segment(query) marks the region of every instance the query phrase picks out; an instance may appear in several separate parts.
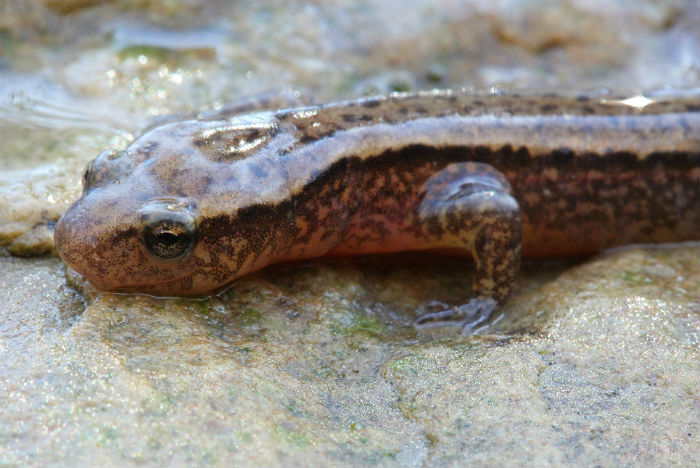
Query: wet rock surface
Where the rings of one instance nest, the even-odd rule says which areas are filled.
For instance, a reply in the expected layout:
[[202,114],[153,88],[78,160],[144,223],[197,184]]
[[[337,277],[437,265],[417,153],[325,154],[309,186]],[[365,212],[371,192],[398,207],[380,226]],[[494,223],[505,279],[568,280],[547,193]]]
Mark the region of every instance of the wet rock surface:
[[539,466],[694,466],[700,464],[700,246],[634,247],[585,259],[525,264],[516,292],[495,324],[476,336],[462,336],[454,327],[414,330],[415,307],[426,299],[457,301],[468,295],[472,265],[459,260],[425,254],[406,254],[275,266],[245,278],[220,295],[203,300],[101,294],[66,271],[54,254],[50,230],[64,209],[79,196],[82,167],[105,147],[122,147],[154,120],[217,108],[244,95],[295,88],[323,101],[396,90],[462,86],[565,90],[609,87],[634,91],[652,88],[697,86],[700,71],[699,44],[700,7],[693,2],[408,2],[399,13],[387,3],[245,3],[177,1],[111,2],[50,1],[9,3],[0,17],[0,368],[0,466]]

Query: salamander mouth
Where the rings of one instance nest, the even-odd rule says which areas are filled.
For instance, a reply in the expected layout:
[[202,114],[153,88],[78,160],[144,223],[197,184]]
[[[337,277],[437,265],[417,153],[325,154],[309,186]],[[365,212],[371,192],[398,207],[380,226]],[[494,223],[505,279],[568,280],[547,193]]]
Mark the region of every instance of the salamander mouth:
[[205,298],[216,294],[230,286],[233,281],[227,283],[219,286],[211,286],[204,284],[198,284],[193,281],[193,275],[185,273],[177,277],[173,277],[156,281],[153,280],[140,282],[137,280],[128,284],[124,284],[114,287],[107,287],[101,288],[95,284],[100,290],[118,294],[135,294],[164,299],[183,297],[187,297],[195,299],[200,298]]
[[[181,289],[177,287],[175,283],[179,282],[183,278],[170,279],[154,282],[144,283],[135,283],[109,288],[100,288],[98,285],[98,289],[117,294],[132,295],[141,295],[155,298],[164,299],[174,298],[183,296],[190,296],[185,292],[183,293]],[[194,293],[191,297],[198,297]],[[171,283],[170,287],[166,286]]]
[[126,284],[122,282],[118,281],[116,277],[107,276],[106,270],[98,271],[93,270],[87,265],[81,261],[76,260],[73,256],[69,255],[64,260],[68,269],[81,278],[81,280],[89,283],[99,291],[107,293],[124,294],[142,294],[148,296],[160,298],[167,298],[188,295],[187,292],[182,293],[182,284],[185,280],[187,276],[186,274],[176,277],[171,277],[157,281],[152,277],[147,281],[142,281],[138,278],[130,278],[134,281]]

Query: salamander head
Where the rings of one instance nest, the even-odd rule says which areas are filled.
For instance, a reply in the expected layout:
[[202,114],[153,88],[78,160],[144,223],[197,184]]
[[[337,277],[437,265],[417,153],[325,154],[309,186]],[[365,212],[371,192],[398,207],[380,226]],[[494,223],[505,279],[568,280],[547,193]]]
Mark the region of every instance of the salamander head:
[[[256,267],[242,252],[250,252],[244,235],[236,236],[236,213],[254,202],[254,196],[245,182],[230,188],[231,181],[250,178],[251,156],[271,133],[261,119],[252,130],[247,121],[238,132],[228,120],[225,142],[216,132],[222,123],[187,121],[158,127],[136,140],[124,152],[104,151],[85,169],[83,196],[60,218],[55,231],[55,244],[61,258],[101,290],[124,292],[142,292],[161,296],[206,294],[220,288]],[[230,148],[236,145],[251,154],[238,154],[235,161],[215,148]]]

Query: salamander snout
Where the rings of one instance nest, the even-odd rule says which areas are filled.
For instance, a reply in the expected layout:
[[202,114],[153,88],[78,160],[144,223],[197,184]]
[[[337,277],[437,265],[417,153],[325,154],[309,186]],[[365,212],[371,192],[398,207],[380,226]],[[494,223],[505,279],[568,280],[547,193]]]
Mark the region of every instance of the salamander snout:
[[57,223],[54,235],[56,249],[62,260],[101,290],[126,292],[136,289],[158,295],[169,295],[174,288],[182,286],[180,279],[190,274],[193,255],[199,238],[193,205],[186,200],[174,197],[162,197],[143,201],[139,196],[117,196],[118,185],[92,190],[67,210]]

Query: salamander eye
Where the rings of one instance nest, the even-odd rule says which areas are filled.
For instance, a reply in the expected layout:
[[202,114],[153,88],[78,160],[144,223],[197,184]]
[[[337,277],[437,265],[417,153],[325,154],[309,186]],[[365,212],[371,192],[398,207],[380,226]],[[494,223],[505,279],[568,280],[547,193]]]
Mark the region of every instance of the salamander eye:
[[194,219],[184,203],[158,201],[148,205],[141,210],[142,232],[142,242],[148,252],[161,259],[173,259],[181,257],[190,252],[196,243],[196,228]]
[[193,238],[192,233],[188,231],[186,227],[180,223],[164,220],[161,223],[147,228],[144,234],[145,245],[149,251],[158,257],[168,259],[178,257],[188,250],[192,243]]

